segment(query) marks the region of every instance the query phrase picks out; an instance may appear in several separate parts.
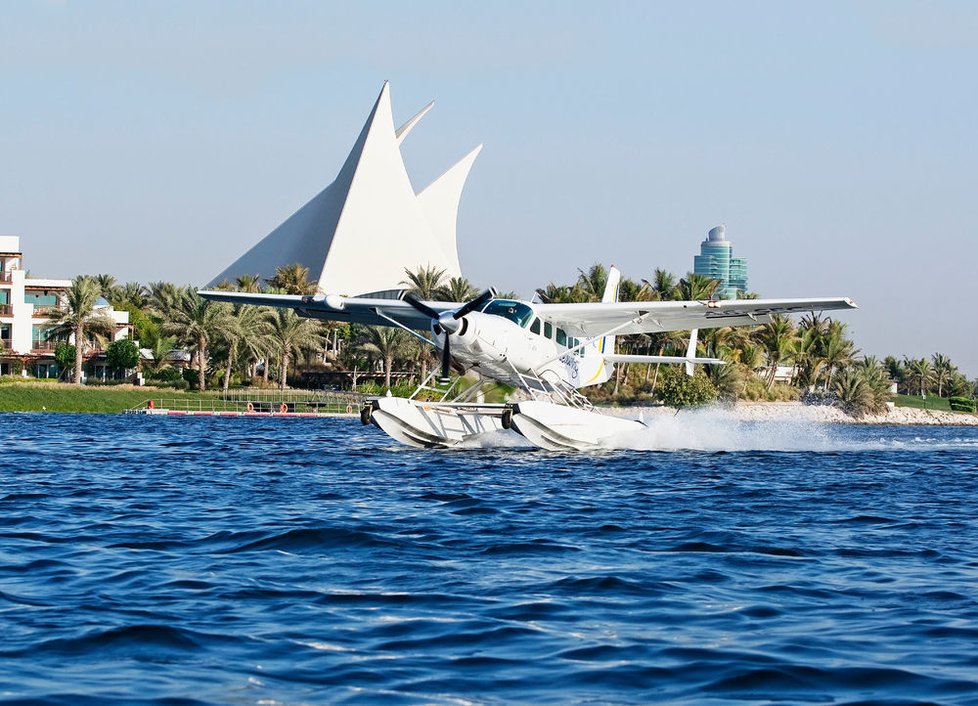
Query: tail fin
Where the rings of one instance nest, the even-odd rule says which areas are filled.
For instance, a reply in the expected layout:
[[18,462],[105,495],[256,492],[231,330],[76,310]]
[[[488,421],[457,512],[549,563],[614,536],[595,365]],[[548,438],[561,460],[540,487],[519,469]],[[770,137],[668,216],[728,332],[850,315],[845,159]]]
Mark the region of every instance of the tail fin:
[[[604,302],[618,302],[619,289],[621,278],[621,272],[613,265],[609,268],[606,285],[601,301]],[[611,354],[615,353],[615,336],[605,336],[602,340],[600,346],[601,353]]]

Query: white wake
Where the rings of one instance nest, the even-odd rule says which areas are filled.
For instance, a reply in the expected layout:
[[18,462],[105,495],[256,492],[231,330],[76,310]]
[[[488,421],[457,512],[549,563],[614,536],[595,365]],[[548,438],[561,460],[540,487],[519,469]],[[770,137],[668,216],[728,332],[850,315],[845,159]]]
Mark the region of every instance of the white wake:
[[[915,451],[959,448],[978,450],[978,429],[964,428],[914,428],[912,433],[903,426],[875,426],[829,423],[805,419],[744,419],[733,409],[711,407],[695,410],[675,411],[659,408],[645,410],[643,418],[646,428],[609,438],[603,445],[606,450],[733,452],[744,451],[817,452],[866,451]],[[509,449],[534,449],[527,440],[512,431],[501,431],[472,438],[454,448]],[[604,411],[612,415],[636,418],[641,413],[634,409],[620,408]]]

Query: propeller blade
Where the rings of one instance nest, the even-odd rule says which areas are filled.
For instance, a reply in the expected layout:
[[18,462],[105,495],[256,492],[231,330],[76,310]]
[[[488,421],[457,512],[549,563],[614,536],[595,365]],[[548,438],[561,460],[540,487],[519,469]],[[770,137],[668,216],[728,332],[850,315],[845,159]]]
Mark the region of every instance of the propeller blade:
[[496,296],[495,290],[491,288],[486,290],[477,297],[460,307],[453,315],[454,319],[459,320],[469,313],[485,305],[488,301]]
[[418,311],[432,319],[437,321],[439,314],[410,293],[407,293],[401,298]]
[[442,366],[440,382],[447,383],[450,381],[451,357],[450,350],[450,342],[451,336],[446,332],[444,339],[444,346],[442,352]]

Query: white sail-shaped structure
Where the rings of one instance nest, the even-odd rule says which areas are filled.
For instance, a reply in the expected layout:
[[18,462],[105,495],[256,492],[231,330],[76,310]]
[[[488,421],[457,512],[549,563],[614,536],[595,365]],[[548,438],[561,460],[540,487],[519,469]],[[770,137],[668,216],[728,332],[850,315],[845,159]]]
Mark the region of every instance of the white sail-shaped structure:
[[310,279],[317,282],[321,294],[359,295],[401,289],[406,269],[431,266],[444,271],[447,277],[461,276],[456,239],[457,210],[465,180],[482,146],[476,148],[417,195],[414,191],[400,152],[400,143],[430,108],[430,104],[395,131],[390,100],[389,86],[386,81],[365,125],[335,180],[211,281],[211,286],[249,274],[271,279],[277,267],[298,263],[310,269]]

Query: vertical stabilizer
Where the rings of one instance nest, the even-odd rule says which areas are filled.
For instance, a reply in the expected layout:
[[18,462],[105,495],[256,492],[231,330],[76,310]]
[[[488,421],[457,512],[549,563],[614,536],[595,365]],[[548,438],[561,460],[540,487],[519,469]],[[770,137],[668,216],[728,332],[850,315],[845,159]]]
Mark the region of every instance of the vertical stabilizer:
[[[583,357],[580,363],[582,373],[577,387],[583,387],[603,383],[610,379],[614,371],[614,364],[608,362],[604,356],[615,354],[615,336],[606,336],[595,339],[583,349]],[[602,296],[601,302],[614,302],[618,300],[621,273],[613,264],[609,269],[605,289]]]
[[[606,285],[601,302],[618,302],[621,275],[620,271],[613,265],[609,269]],[[605,336],[602,340],[600,351],[603,353],[610,354],[615,354],[615,336]]]

